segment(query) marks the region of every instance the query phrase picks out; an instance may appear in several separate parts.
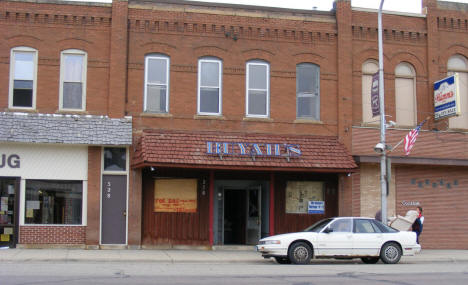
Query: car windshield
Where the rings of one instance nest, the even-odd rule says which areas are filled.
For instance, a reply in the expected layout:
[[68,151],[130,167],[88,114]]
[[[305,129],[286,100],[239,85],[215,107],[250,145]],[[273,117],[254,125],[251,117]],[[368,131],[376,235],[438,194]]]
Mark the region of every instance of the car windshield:
[[321,220],[309,227],[304,230],[304,232],[319,232],[328,224],[333,220],[331,219],[323,219],[325,220]]

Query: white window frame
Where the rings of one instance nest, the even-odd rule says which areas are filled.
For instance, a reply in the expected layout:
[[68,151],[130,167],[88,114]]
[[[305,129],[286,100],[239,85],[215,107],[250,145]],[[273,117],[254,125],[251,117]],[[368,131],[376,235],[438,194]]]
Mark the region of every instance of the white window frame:
[[[222,68],[223,68],[221,60],[210,58],[203,58],[198,60],[198,77],[197,100],[197,113],[200,115],[213,115],[218,116],[222,114]],[[218,88],[219,92],[218,97],[218,112],[202,112],[200,109],[201,100],[200,96],[200,92],[202,87],[205,88]],[[216,63],[219,65],[218,74],[218,80],[219,84],[217,87],[213,86],[202,86],[201,84],[202,72],[201,64],[206,62],[207,63]]]
[[[298,92],[298,87],[296,82],[296,118],[299,119],[303,119],[320,121],[320,114],[321,110],[320,105],[321,98],[320,97],[320,66],[316,64],[308,62],[302,62],[296,65],[296,70],[299,66],[304,65],[308,65],[312,66],[316,68],[314,71],[318,70],[318,74],[317,79],[318,80],[317,85],[318,92],[314,94],[314,91],[310,92]],[[299,98],[305,98],[303,97],[317,98],[317,105],[312,106],[315,110],[313,111],[317,110],[317,117],[309,116],[299,116]],[[298,79],[298,75],[296,71],[296,79],[297,81]],[[315,74],[311,75],[315,77]]]
[[[254,61],[250,61],[246,63],[246,117],[261,118],[269,118],[270,114],[270,66],[267,62],[263,61],[256,60]],[[249,90],[258,91],[266,91],[267,95],[266,102],[266,114],[264,115],[252,114],[249,113]],[[266,66],[266,88],[268,89],[257,89],[249,88],[249,78],[250,66],[251,66],[255,65]]]
[[[460,88],[459,92],[463,91],[462,87],[466,87],[466,85],[462,85],[462,78],[468,78],[468,59],[464,55],[458,54],[454,54],[450,56],[447,62],[447,75],[449,76],[458,73],[459,75],[460,84],[459,88]],[[460,110],[461,112],[459,116],[453,117],[448,118],[448,125],[449,129],[468,129],[468,105],[467,98],[460,94],[459,98]],[[451,58],[458,58],[465,62],[465,68],[455,68],[449,65]]]
[[[150,54],[145,56],[145,66],[144,89],[144,102],[143,111],[146,113],[164,114],[169,113],[169,93],[170,72],[169,74],[170,66],[170,57],[162,54]],[[166,94],[165,109],[166,110],[157,112],[158,111],[148,111],[147,108],[147,96],[148,96],[147,92],[148,88],[147,87],[148,85],[159,86],[165,86],[166,88]],[[149,72],[148,64],[150,59],[165,60],[166,62],[166,84],[149,83],[148,80],[148,70]]]
[[[82,111],[86,110],[86,93],[87,71],[87,53],[84,51],[76,49],[69,49],[61,52],[60,78],[59,95],[59,110],[67,110]],[[81,80],[82,88],[82,104],[81,108],[65,108],[63,105],[63,91],[65,72],[65,59],[64,61],[66,55],[79,55],[83,56],[82,69],[82,82]]]
[[[88,190],[88,180],[72,179],[47,179],[33,178],[29,178],[23,179],[22,177],[20,188],[20,208],[19,206],[20,212],[20,226],[44,227],[48,226],[61,227],[76,227],[87,226],[87,212]],[[56,181],[82,181],[82,219],[81,224],[51,224],[37,223],[39,224],[31,223],[26,223],[26,206],[27,202],[26,197],[26,186],[28,180],[33,180]]]
[[[38,51],[36,49],[24,46],[16,47],[11,49],[10,56],[10,69],[9,92],[9,101],[8,106],[12,109],[18,109],[31,110],[36,108],[36,101],[37,79],[37,73]],[[14,81],[15,69],[16,67],[14,63],[14,56],[15,52],[28,52],[34,54],[33,61],[34,70],[33,71],[33,85],[32,102],[32,106],[30,107],[13,106],[13,101]]]

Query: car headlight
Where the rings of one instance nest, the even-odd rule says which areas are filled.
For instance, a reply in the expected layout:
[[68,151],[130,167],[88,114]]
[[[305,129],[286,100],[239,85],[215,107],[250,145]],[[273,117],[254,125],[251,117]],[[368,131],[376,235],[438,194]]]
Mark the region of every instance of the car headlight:
[[262,240],[264,241],[260,241],[259,244],[263,245],[274,244],[281,244],[281,241],[277,240]]

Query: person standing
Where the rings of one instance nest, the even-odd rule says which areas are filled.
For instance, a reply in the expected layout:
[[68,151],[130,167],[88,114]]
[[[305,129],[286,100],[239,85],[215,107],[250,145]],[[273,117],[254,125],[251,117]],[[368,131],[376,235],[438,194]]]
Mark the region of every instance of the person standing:
[[421,206],[418,206],[417,208],[418,216],[412,225],[412,231],[416,233],[417,238],[417,242],[419,245],[419,237],[422,232],[423,228],[424,217],[423,214],[423,210]]

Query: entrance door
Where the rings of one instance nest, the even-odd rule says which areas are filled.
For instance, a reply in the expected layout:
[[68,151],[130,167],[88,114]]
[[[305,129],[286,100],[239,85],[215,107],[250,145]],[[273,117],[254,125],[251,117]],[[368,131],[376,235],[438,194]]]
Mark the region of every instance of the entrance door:
[[0,247],[8,247],[12,248],[16,247],[18,240],[18,228],[19,218],[18,214],[19,190],[19,178],[4,178],[0,177],[0,220]]
[[126,244],[126,235],[127,231],[126,222],[127,184],[127,175],[103,175],[102,196],[101,195],[102,206],[101,229],[101,244]]
[[261,236],[261,187],[256,187],[254,188],[249,188],[247,196],[247,218],[246,225],[247,223],[246,238],[247,244],[252,245],[257,244]]
[[224,198],[223,229],[223,243],[227,245],[230,244],[247,244],[252,245],[257,244],[261,234],[261,186],[244,189],[224,189]]

